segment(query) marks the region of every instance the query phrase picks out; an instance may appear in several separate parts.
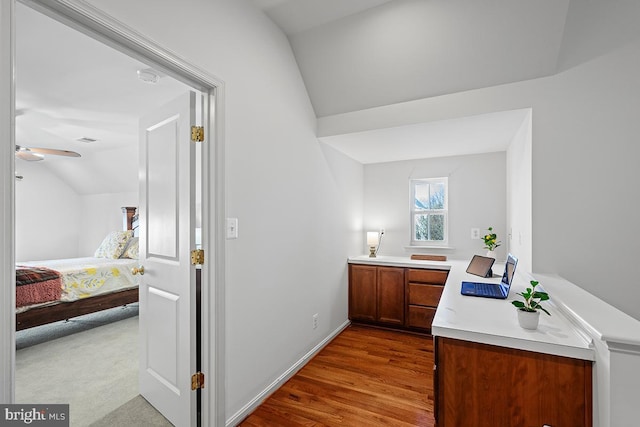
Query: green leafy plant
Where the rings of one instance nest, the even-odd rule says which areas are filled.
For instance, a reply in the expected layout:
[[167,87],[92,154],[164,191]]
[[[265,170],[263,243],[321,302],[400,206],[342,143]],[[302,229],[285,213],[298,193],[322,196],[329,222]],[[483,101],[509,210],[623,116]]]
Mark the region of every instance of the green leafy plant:
[[490,233],[484,235],[483,238],[485,245],[484,249],[486,249],[492,251],[499,247],[501,243],[500,241],[497,241],[497,236],[494,232],[493,234],[493,229],[494,228],[490,227],[486,230]]
[[539,283],[538,281],[530,280],[531,287],[526,288],[525,292],[517,293],[517,294],[523,297],[524,301],[525,302],[516,300],[512,301],[512,304],[519,309],[525,311],[530,312],[534,312],[538,310],[543,310],[547,315],[551,315],[540,303],[543,301],[549,300],[549,296],[546,292],[538,291],[534,290]]

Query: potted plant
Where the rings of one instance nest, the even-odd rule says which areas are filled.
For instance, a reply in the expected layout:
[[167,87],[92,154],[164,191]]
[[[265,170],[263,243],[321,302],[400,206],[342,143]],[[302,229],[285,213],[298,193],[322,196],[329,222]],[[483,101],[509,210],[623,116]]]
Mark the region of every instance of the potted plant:
[[551,315],[540,303],[549,299],[548,293],[541,291],[536,291],[536,287],[540,282],[531,279],[530,284],[532,285],[523,292],[516,293],[524,298],[524,301],[515,300],[511,303],[517,308],[518,320],[521,327],[534,330],[538,327],[540,310],[544,311],[547,315]]
[[487,249],[487,257],[495,258],[494,253],[495,249],[500,246],[501,241],[497,241],[497,235],[493,232],[493,228],[491,227],[487,228],[488,233],[483,236],[483,240],[485,244],[484,249]]

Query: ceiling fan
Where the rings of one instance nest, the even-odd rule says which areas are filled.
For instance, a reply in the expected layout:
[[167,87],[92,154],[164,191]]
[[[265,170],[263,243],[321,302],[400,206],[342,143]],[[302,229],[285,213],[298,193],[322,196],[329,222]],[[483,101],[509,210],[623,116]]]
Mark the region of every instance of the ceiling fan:
[[15,145],[15,156],[20,159],[28,161],[37,161],[44,160],[44,155],[55,155],[71,157],[82,157],[79,153],[73,151],[57,149],[26,147]]

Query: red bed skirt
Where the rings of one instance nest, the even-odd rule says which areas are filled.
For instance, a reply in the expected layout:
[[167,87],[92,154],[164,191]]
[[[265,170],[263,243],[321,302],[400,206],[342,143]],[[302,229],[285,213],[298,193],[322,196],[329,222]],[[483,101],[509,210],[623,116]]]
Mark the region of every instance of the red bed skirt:
[[60,300],[62,291],[62,278],[61,274],[53,270],[40,267],[24,267],[18,266],[16,269],[16,307],[19,307]]

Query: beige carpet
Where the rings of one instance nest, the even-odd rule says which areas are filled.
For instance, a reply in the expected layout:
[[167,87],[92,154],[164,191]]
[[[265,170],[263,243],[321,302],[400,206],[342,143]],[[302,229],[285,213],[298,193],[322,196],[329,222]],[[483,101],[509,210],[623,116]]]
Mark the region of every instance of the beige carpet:
[[173,425],[150,405],[142,396],[139,395],[96,422],[89,426],[94,427],[135,426],[155,426],[166,427]]
[[[16,403],[68,403],[70,407],[70,425],[81,427],[90,425],[138,396],[138,320],[137,307],[119,308],[78,318],[74,320],[18,332],[16,336]],[[48,341],[46,335],[57,338]]]

